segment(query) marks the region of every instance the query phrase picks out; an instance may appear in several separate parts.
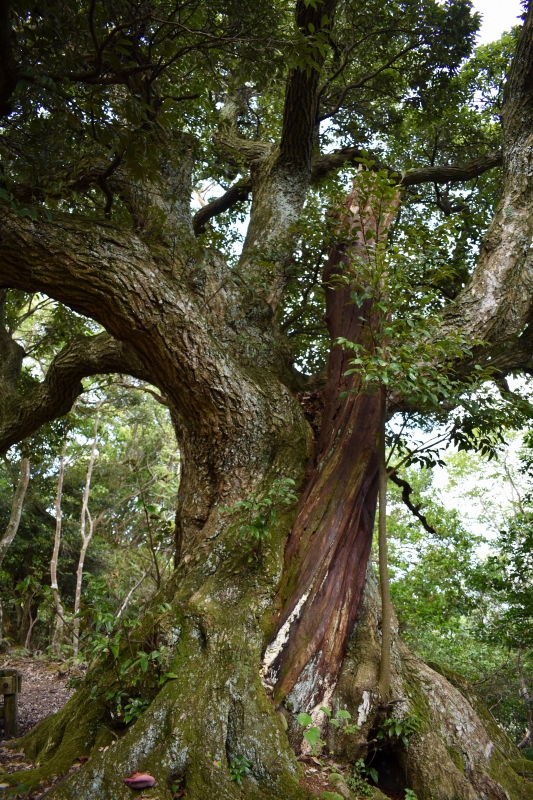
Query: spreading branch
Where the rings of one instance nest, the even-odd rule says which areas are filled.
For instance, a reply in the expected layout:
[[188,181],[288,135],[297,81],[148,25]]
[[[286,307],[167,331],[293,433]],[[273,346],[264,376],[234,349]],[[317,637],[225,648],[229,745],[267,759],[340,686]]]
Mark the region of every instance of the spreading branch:
[[4,451],[32,434],[44,424],[65,414],[70,410],[75,400],[83,390],[81,379],[92,375],[118,372],[131,374],[142,379],[146,376],[141,364],[129,348],[106,333],[87,338],[81,338],[70,343],[61,350],[53,361],[46,376],[45,380],[21,395],[14,397],[0,408],[0,451]]
[[[502,150],[496,150],[465,163],[439,166],[426,166],[403,172],[386,167],[378,158],[373,158],[373,169],[387,169],[393,179],[397,180],[400,186],[405,187],[431,183],[439,184],[444,183],[465,182],[473,179],[494,168],[502,165]],[[196,234],[203,232],[208,221],[215,216],[226,211],[239,202],[248,200],[252,189],[252,178],[245,178],[230,188],[225,194],[209,203],[196,214],[193,220],[193,227]],[[345,148],[320,156],[312,162],[311,185],[316,184],[333,172],[369,155],[360,148]]]
[[193,228],[195,233],[199,234],[205,231],[205,227],[208,221],[214,217],[228,210],[237,203],[248,200],[250,194],[252,190],[252,183],[251,178],[240,182],[229,189],[225,194],[209,203],[197,212],[193,219]]

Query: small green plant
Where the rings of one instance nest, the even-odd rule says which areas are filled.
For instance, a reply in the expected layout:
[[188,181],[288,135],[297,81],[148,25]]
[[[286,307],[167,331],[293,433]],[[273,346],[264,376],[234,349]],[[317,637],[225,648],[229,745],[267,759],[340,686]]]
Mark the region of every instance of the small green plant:
[[312,726],[312,718],[308,713],[303,712],[297,715],[297,719],[299,723],[304,729],[303,736],[310,745],[312,754],[316,756],[319,749],[325,745],[325,743],[320,737],[320,729],[316,726]]
[[130,697],[128,692],[122,690],[115,692],[111,691],[106,694],[106,702],[114,702],[116,716],[121,719],[127,724],[133,720],[138,719],[150,704],[150,700],[139,697]]
[[420,718],[414,714],[406,717],[402,720],[391,718],[386,719],[380,727],[376,736],[377,739],[382,739],[386,737],[400,739],[407,748],[411,737],[419,728],[421,723]]
[[270,533],[271,526],[276,523],[275,505],[279,503],[289,505],[296,501],[297,497],[294,493],[295,482],[288,477],[275,481],[265,495],[260,499],[255,498],[250,494],[246,499],[237,501],[233,507],[221,507],[221,511],[231,514],[244,510],[248,519],[239,529],[239,536],[251,539],[253,545],[262,542]]
[[251,773],[252,762],[248,761],[242,754],[239,754],[231,761],[229,766],[230,776],[230,780],[235,782],[240,787],[242,786],[243,778]]
[[416,793],[412,790],[410,789],[406,789],[405,792],[405,800],[418,800]]
[[345,780],[346,784],[357,796],[370,797],[374,794],[372,788],[368,782],[370,777],[377,786],[378,782],[378,773],[376,769],[370,766],[366,766],[364,760],[360,757],[353,766],[352,773]]
[[[316,756],[319,749],[326,744],[320,737],[320,729],[312,724],[313,720],[309,714],[303,712],[297,715],[297,719],[299,723],[304,729],[303,736],[310,745],[312,754]],[[330,725],[338,729],[342,729],[346,734],[351,734],[360,729],[355,723],[348,723],[352,715],[346,710],[339,710],[335,716],[325,707],[321,706],[320,709],[326,716]]]
[[350,723],[351,715],[347,710],[340,709],[336,714],[336,716],[333,716],[331,711],[322,705],[320,709],[326,716],[330,725],[342,730],[348,735],[360,730],[360,726],[354,723]]
[[124,719],[125,723],[128,723],[135,719],[138,719],[150,704],[150,700],[141,698],[129,698],[127,703],[124,706]]

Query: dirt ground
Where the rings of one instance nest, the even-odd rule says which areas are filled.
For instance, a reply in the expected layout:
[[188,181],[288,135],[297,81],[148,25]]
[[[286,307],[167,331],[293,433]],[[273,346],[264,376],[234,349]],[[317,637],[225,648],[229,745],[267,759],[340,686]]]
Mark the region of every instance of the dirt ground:
[[[0,655],[0,669],[9,668],[17,669],[22,676],[22,684],[19,696],[19,735],[23,735],[48,715],[59,711],[74,692],[66,686],[73,674],[59,662],[49,662],[36,657],[24,657],[8,652]],[[24,754],[7,746],[8,742],[4,737],[3,720],[0,720],[0,798],[4,797],[4,791],[10,788],[12,784],[2,781],[2,774],[11,774],[31,768],[33,765],[25,760]],[[30,799],[41,797],[48,787],[44,787],[32,794],[24,793],[15,794],[14,797]]]
[[[22,674],[22,686],[19,695],[19,735],[23,735],[49,714],[54,713],[61,709],[74,692],[66,687],[72,674],[58,662],[47,662],[36,657],[21,657],[7,653],[0,655],[0,669],[9,668],[17,669]],[[3,721],[0,720],[0,745],[3,739]]]

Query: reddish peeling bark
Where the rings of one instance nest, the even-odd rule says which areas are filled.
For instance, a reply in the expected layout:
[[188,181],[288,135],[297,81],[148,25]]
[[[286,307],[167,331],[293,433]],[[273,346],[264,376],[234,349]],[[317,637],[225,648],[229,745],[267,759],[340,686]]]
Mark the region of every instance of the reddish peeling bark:
[[[309,479],[301,500],[300,510],[288,541],[285,576],[280,597],[288,599],[277,625],[276,634],[264,654],[264,680],[272,686],[278,703],[289,694],[295,707],[309,709],[319,702],[327,704],[335,686],[353,627],[359,612],[372,539],[378,489],[380,404],[380,391],[359,393],[360,380],[358,374],[346,375],[352,353],[334,344],[329,359],[324,411],[314,458],[308,471]],[[367,258],[363,235],[356,226],[360,198],[355,187],[346,200],[346,220],[355,240],[350,244],[332,247],[323,275],[326,298],[326,320],[333,343],[340,337],[370,347],[369,324],[374,324],[371,300],[360,307],[351,301],[352,287],[335,281],[335,275],[343,272],[355,258]],[[363,213],[366,228],[373,228],[376,242],[386,238],[395,209],[384,218],[375,217],[368,206]]]
[[[333,688],[359,608],[371,544],[378,486],[377,436],[379,420],[379,398],[377,394],[349,394],[346,399],[339,399],[339,393],[357,388],[358,376],[343,377],[348,365],[349,354],[338,346],[331,350],[324,416],[310,479],[301,502],[301,507],[286,549],[287,576],[283,593],[292,595],[277,625],[277,635],[286,631],[289,640],[270,665],[269,676],[278,701],[295,689],[301,707],[312,707]],[[326,289],[328,325],[333,339],[341,335],[356,342],[361,334],[361,309],[349,303],[349,289],[338,290]],[[343,254],[334,250],[327,265],[326,279],[334,272]],[[299,681],[302,685],[302,692],[295,686]]]

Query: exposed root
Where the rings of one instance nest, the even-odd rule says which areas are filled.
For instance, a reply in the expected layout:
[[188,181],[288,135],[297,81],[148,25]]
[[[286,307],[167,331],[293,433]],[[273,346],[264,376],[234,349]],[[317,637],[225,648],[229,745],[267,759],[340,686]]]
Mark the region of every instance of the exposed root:
[[348,708],[362,728],[356,742],[345,737],[332,736],[330,746],[352,761],[360,757],[368,758],[373,748],[368,746],[386,716],[402,719],[414,714],[421,720],[419,730],[410,738],[408,748],[399,740],[391,740],[390,751],[403,769],[405,786],[414,790],[420,800],[501,800],[533,798],[533,763],[527,762],[497,724],[465,679],[443,668],[430,667],[411,653],[398,638],[395,629],[391,681],[395,702],[386,709],[380,708],[379,695],[376,690],[379,668],[380,630],[380,604],[377,584],[373,573],[369,573],[362,616],[355,629],[349,653],[344,665],[334,701],[340,707]]

